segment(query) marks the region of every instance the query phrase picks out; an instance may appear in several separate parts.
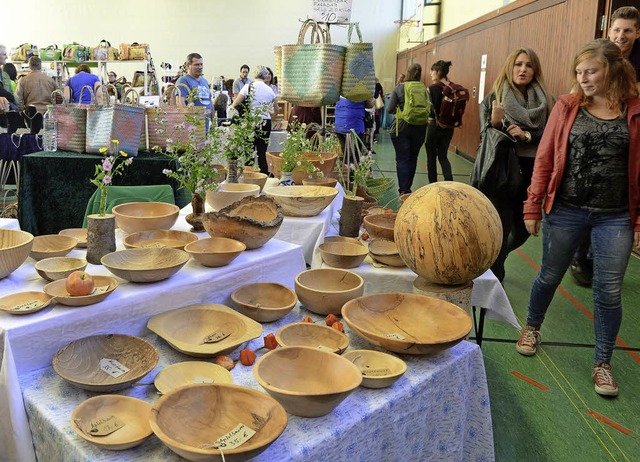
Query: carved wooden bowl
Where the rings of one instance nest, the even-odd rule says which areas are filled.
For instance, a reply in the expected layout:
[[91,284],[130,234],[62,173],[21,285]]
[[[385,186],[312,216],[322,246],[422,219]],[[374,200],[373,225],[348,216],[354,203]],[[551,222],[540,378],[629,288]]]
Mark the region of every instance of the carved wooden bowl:
[[362,247],[366,246],[359,239],[350,237],[342,236],[325,236],[323,243],[324,242],[325,243],[344,242],[361,245]]
[[320,214],[334,199],[338,193],[337,189],[324,186],[278,186],[265,189],[264,194],[272,199],[281,206],[285,216],[300,217],[311,217]]
[[206,196],[206,201],[213,210],[218,211],[240,200],[245,197],[256,196],[260,193],[260,188],[257,184],[231,183],[224,183],[219,186],[218,191],[207,191]]
[[315,177],[311,178],[307,178],[303,179],[302,184],[306,186],[320,186],[331,187],[335,188],[337,184],[338,180],[336,178],[322,177]]
[[362,374],[354,364],[338,355],[315,348],[300,346],[285,347],[270,351],[262,356],[254,366],[253,373],[259,384],[273,397],[280,402],[290,414],[306,417],[317,417],[327,415],[344,400],[362,381]]
[[52,297],[44,292],[32,291],[14,293],[0,298],[0,310],[12,314],[20,315],[27,314],[39,311],[49,306],[52,299]]
[[180,270],[188,261],[190,257],[184,250],[169,248],[137,248],[113,252],[106,255],[101,258],[101,263],[111,272],[115,275],[131,282],[154,282],[166,279]]
[[405,354],[435,354],[460,342],[471,330],[471,318],[465,311],[453,304],[433,297],[407,293],[382,293],[357,298],[346,303],[342,309],[343,318],[353,331],[370,342],[393,352]]
[[325,242],[318,247],[323,261],[330,266],[338,268],[356,268],[363,262],[369,252],[366,247],[360,244],[345,242]]
[[77,239],[67,236],[55,234],[45,235],[33,237],[33,245],[31,249],[30,256],[37,261],[47,258],[54,257],[61,257],[66,255],[77,246]]
[[[102,449],[111,450],[126,450],[139,445],[153,434],[149,423],[149,419],[152,407],[150,403],[131,397],[119,395],[101,395],[84,400],[73,412],[71,418],[71,426],[78,436]],[[98,436],[92,433],[101,432],[102,428],[98,424],[106,421],[113,428],[125,424],[112,433]]]
[[5,278],[24,263],[31,251],[34,240],[34,236],[27,232],[19,230],[13,230],[0,228],[0,279]]
[[87,261],[81,258],[65,257],[53,257],[40,260],[35,263],[35,268],[38,274],[43,278],[49,281],[53,281],[66,278],[75,271],[84,271],[87,265]]
[[328,326],[306,322],[299,322],[288,324],[278,329],[275,335],[280,346],[308,346],[313,348],[317,348],[339,354],[341,354],[348,348],[350,341],[348,336],[341,332]]
[[348,301],[361,296],[364,291],[364,280],[358,274],[343,269],[321,268],[303,271],[296,276],[295,283],[295,291],[302,305],[307,309],[315,313],[323,315],[332,314],[340,314],[343,305]]
[[116,223],[119,228],[128,233],[164,229],[169,229],[176,223],[180,209],[177,205],[161,202],[132,202],[117,205],[111,210],[116,219]]
[[[106,392],[118,391],[127,388],[153,370],[159,359],[158,351],[149,342],[137,337],[119,334],[108,334],[85,337],[70,343],[57,352],[52,361],[52,366],[59,376],[76,386],[89,391]],[[101,368],[101,364],[105,359],[116,361],[129,370],[118,377],[114,377]]]
[[219,354],[229,353],[245,342],[258,337],[262,334],[262,325],[226,306],[218,304],[195,304],[189,306],[163,313],[152,317],[147,323],[147,327],[170,344],[173,348],[187,355],[198,357],[209,357]]
[[369,253],[373,259],[381,263],[389,266],[398,267],[406,266],[399,253],[395,242],[394,241],[382,238],[377,238],[369,241]]
[[374,389],[389,387],[403,375],[407,371],[407,366],[405,362],[399,358],[390,354],[373,350],[351,350],[343,354],[343,357],[355,364],[361,371],[363,378],[361,386]]
[[69,294],[66,288],[66,279],[61,279],[48,283],[43,289],[49,296],[54,297],[57,302],[64,305],[73,307],[86,306],[100,302],[110,295],[118,286],[119,284],[116,278],[109,276],[93,276],[95,287],[94,291],[90,294],[85,296],[73,296]]
[[151,231],[144,231],[131,234],[124,238],[123,243],[126,249],[135,248],[158,247],[166,247],[179,249],[183,249],[188,244],[198,240],[198,236],[190,232],[174,230],[155,230]]
[[69,236],[76,238],[78,242],[77,245],[78,248],[85,248],[87,245],[87,240],[88,230],[85,228],[71,228],[62,230],[57,234]]
[[287,315],[294,308],[298,301],[298,299],[294,291],[287,287],[281,284],[270,282],[262,282],[245,285],[237,289],[231,294],[231,298],[237,310],[241,313],[258,322],[272,322],[280,319]]
[[203,266],[212,267],[216,267],[225,266],[229,264],[243,252],[246,248],[245,244],[234,239],[219,237],[211,237],[197,240],[185,246],[184,250]]
[[395,213],[384,213],[380,214],[366,215],[363,220],[364,226],[366,230],[371,238],[382,238],[390,240],[394,240],[394,227],[397,214]]
[[209,362],[199,361],[184,361],[163,368],[156,376],[154,380],[154,384],[156,388],[160,393],[165,394],[174,389],[186,385],[201,383],[233,383],[233,378],[230,372],[223,367]]
[[260,189],[261,193],[267,181],[268,175],[263,173],[250,171],[246,171],[246,168],[245,170],[238,180],[240,183],[258,185]]

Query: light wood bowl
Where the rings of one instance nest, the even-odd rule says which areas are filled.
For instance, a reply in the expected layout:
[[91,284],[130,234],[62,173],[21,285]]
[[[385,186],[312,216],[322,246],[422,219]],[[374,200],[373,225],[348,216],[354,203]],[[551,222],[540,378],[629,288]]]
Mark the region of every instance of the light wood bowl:
[[76,238],[78,242],[77,245],[78,248],[87,248],[87,242],[88,230],[85,228],[70,228],[68,229],[61,230],[58,234],[72,237]]
[[[258,337],[262,334],[262,325],[226,306],[218,304],[195,304],[189,306],[163,313],[152,317],[147,324],[148,328],[169,343],[173,348],[187,355],[198,357],[210,357],[215,355],[229,353],[245,342]],[[220,341],[209,343],[203,342],[207,337],[215,334],[228,335]]]
[[207,191],[206,196],[206,201],[213,210],[218,211],[240,200],[245,197],[256,196],[260,193],[260,188],[257,184],[231,183],[224,183],[219,185],[218,190],[214,191]]
[[30,254],[34,240],[34,236],[27,232],[19,230],[13,230],[0,228],[0,279],[4,278],[21,266]]
[[343,269],[321,268],[303,271],[296,276],[295,283],[295,291],[302,305],[307,309],[315,313],[323,315],[332,314],[340,314],[343,305],[348,301],[361,296],[364,292],[364,280],[358,274]]
[[258,322],[272,322],[280,319],[287,315],[294,308],[298,301],[298,299],[294,291],[287,287],[281,284],[270,282],[261,282],[245,285],[237,289],[231,294],[231,298],[237,310],[241,313]]
[[[89,398],[76,407],[71,416],[71,426],[78,436],[102,449],[111,450],[125,450],[138,446],[146,439],[153,434],[149,423],[149,419],[152,407],[150,403],[132,397],[117,395],[102,395]],[[111,417],[115,417],[125,425],[109,435],[99,436],[91,435],[90,430],[93,423]]]
[[18,315],[27,314],[39,311],[49,306],[52,299],[52,297],[44,292],[32,291],[28,291],[26,292],[19,292],[0,298],[0,310],[11,314]]
[[143,248],[152,247],[159,248],[164,247],[182,249],[188,244],[198,240],[198,236],[190,232],[174,230],[155,230],[153,231],[144,231],[131,234],[124,238],[123,243],[126,249],[137,248]]
[[261,193],[267,181],[268,175],[263,173],[250,171],[245,170],[238,180],[240,183],[258,185],[260,189]]
[[[138,337],[120,334],[108,334],[85,337],[68,344],[57,352],[52,361],[52,365],[56,373],[61,377],[76,386],[85,390],[101,392],[111,392],[126,389],[146,375],[156,366],[159,356],[158,352],[152,344]],[[105,358],[115,360],[130,369],[126,373],[116,378],[105,372],[100,367],[100,361]]]
[[434,354],[457,344],[470,332],[472,324],[470,316],[463,310],[452,303],[432,297],[408,293],[382,293],[361,297],[347,302],[342,309],[343,319],[357,334],[374,344],[393,352],[404,354]]
[[373,350],[351,350],[343,354],[343,357],[355,364],[361,371],[363,378],[361,386],[376,389],[389,387],[403,375],[407,371],[407,366],[405,362],[399,358],[390,354]]
[[356,238],[349,237],[343,236],[325,236],[323,243],[324,242],[325,243],[344,242],[356,244],[360,245],[364,247],[366,247],[365,246],[362,241]]
[[180,249],[166,248],[138,248],[113,252],[106,255],[101,258],[101,263],[111,272],[115,275],[131,282],[154,282],[166,279],[180,270],[188,261],[190,257],[188,253]]
[[38,274],[43,278],[49,281],[53,281],[66,278],[75,271],[84,271],[87,265],[87,261],[81,258],[65,257],[53,257],[40,260],[35,263],[35,268]]
[[45,293],[54,298],[59,303],[68,306],[77,307],[90,305],[100,302],[110,295],[118,286],[119,284],[116,278],[109,276],[93,276],[95,286],[94,293],[84,296],[71,296],[66,289],[66,279],[61,279],[48,283],[43,289]]
[[382,238],[390,240],[394,240],[394,227],[397,214],[395,213],[384,213],[380,214],[366,215],[363,220],[364,226],[366,230],[371,238]]
[[77,243],[77,239],[67,236],[55,234],[45,235],[33,237],[33,245],[31,249],[30,256],[37,261],[47,258],[56,257],[63,257],[76,247]]
[[237,240],[244,243],[249,250],[261,247],[277,233],[283,221],[282,209],[270,198],[263,196],[247,197],[217,212],[205,213],[203,217],[203,225],[211,237],[225,237]]
[[128,203],[120,204],[112,208],[112,213],[116,218],[116,223],[118,227],[127,233],[133,233],[143,231],[148,231],[162,229],[170,229],[175,223],[179,214],[180,209],[177,205],[161,202],[132,202]]
[[337,189],[324,186],[277,186],[264,189],[264,194],[272,199],[281,206],[285,216],[300,217],[311,217],[320,214],[334,199],[338,193]]
[[217,174],[215,175],[214,176],[213,180],[218,183],[219,183],[223,182],[226,178],[228,173],[227,167],[225,165],[219,164],[215,164],[211,166],[217,169]]
[[338,180],[336,178],[322,177],[314,177],[312,178],[307,178],[303,179],[302,184],[306,186],[322,186],[335,188],[337,184]]
[[241,445],[233,449],[223,449],[225,462],[236,462],[249,460],[261,453],[280,436],[286,427],[288,419],[285,409],[275,400],[265,394],[249,388],[231,384],[195,384],[174,389],[160,398],[152,408],[150,422],[152,430],[160,440],[179,456],[192,461],[223,461],[220,450],[210,447],[219,438],[233,430],[240,422],[256,432],[254,436]]
[[184,249],[189,254],[202,265],[208,267],[216,267],[225,266],[229,264],[243,252],[246,248],[245,244],[234,239],[219,237],[203,238],[186,245]]
[[338,406],[362,381],[362,374],[354,364],[338,355],[310,347],[299,346],[281,348],[267,352],[254,365],[253,372],[258,383],[273,397],[280,402],[290,414],[305,417],[317,417],[326,415]]
[[360,244],[345,242],[326,242],[318,246],[323,261],[327,264],[333,267],[346,269],[351,268],[356,268],[363,262],[369,252],[366,247]]
[[230,372],[223,367],[209,362],[199,361],[185,361],[165,367],[159,372],[154,380],[154,384],[157,390],[162,394],[166,394],[172,390],[182,386],[200,383],[233,383],[233,378]]
[[349,337],[341,332],[328,326],[306,322],[298,322],[285,325],[278,329],[275,335],[279,345],[283,347],[290,346],[306,346],[336,353],[341,354],[348,348],[350,341]]
[[397,267],[402,267],[406,266],[399,253],[395,242],[384,238],[377,238],[369,241],[369,253],[373,259],[380,263],[390,266]]

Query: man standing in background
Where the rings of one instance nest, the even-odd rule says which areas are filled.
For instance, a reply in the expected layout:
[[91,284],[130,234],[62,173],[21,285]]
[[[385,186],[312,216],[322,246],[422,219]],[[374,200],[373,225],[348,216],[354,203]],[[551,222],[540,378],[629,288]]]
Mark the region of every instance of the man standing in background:
[[47,106],[51,104],[51,94],[57,87],[54,79],[45,74],[41,69],[42,62],[40,58],[33,56],[29,61],[30,73],[19,80],[17,86],[15,95],[17,104],[21,110],[25,110],[28,106],[35,106],[37,111],[42,114],[46,112]]
[[249,77],[248,79],[248,74],[250,70],[249,65],[243,64],[240,69],[240,76],[234,81],[233,86],[233,96],[237,96],[242,88],[247,84],[253,82]]
[[189,96],[195,94],[195,98],[192,103],[197,106],[203,106],[207,108],[206,130],[209,131],[209,124],[213,113],[212,96],[208,81],[203,76],[203,59],[201,55],[197,53],[190,53],[186,59],[187,74],[179,78],[176,83],[187,85],[189,92],[183,87],[178,87],[180,90],[180,98],[185,105],[189,103]]

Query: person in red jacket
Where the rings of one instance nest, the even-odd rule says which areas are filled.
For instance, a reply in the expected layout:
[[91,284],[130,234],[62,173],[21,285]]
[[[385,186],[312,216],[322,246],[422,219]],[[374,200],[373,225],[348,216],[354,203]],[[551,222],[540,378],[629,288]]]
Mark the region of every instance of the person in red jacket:
[[572,94],[562,96],[553,108],[538,149],[532,179],[523,213],[527,230],[536,237],[542,229],[543,253],[540,271],[532,284],[528,308],[527,324],[517,343],[516,350],[526,356],[535,355],[540,338],[540,327],[557,288],[569,266],[576,248],[586,235],[591,237],[594,264],[593,293],[595,336],[595,364],[592,371],[596,392],[601,395],[617,396],[618,388],[611,372],[611,359],[622,318],[622,285],[632,246],[640,247],[640,101],[635,83],[634,69],[615,44],[608,40],[598,39],[587,44],[577,54],[573,63],[575,82]]

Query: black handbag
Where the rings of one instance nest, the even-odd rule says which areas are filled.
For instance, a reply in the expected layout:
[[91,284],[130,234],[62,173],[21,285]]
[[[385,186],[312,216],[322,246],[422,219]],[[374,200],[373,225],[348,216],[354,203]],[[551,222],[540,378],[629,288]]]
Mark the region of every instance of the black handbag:
[[470,184],[488,196],[508,194],[514,194],[518,192],[523,182],[519,161],[515,152],[516,140],[509,134],[489,126],[483,132],[481,141],[474,164],[470,179]]

